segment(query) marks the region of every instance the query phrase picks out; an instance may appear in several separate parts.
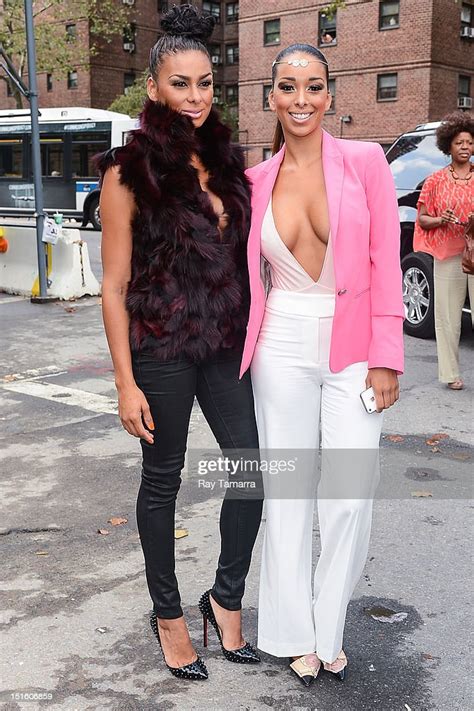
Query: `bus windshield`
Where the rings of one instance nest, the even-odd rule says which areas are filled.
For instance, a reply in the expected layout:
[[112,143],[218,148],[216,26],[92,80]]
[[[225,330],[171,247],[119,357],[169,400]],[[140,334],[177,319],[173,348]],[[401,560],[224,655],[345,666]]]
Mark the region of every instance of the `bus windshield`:
[[[56,210],[76,218],[82,218],[85,225],[89,220],[98,226],[99,215],[98,208],[100,190],[97,173],[93,161],[94,156],[115,146],[123,145],[126,141],[129,131],[137,127],[137,121],[123,114],[97,109],[75,107],[62,109],[41,109],[40,114],[40,146],[42,177],[45,210]],[[30,214],[34,209],[34,197],[30,111],[16,111],[0,110],[0,211],[9,216]]]

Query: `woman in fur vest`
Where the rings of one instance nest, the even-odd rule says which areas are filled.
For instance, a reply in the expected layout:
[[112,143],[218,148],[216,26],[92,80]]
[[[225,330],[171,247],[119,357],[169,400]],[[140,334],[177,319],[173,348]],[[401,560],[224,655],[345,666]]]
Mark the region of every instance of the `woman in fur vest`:
[[[104,324],[114,367],[121,423],[130,434],[140,438],[143,456],[142,475],[137,504],[137,518],[153,611],[149,619],[169,669],[178,678],[207,679],[207,668],[193,648],[183,614],[175,571],[174,540],[175,501],[180,485],[191,412],[195,396],[222,450],[258,449],[251,380],[248,374],[238,381],[249,303],[246,248],[250,219],[250,195],[241,148],[231,143],[231,131],[221,123],[213,106],[212,62],[204,43],[211,35],[215,20],[209,16],[201,16],[193,6],[185,5],[171,9],[161,21],[164,34],[151,50],[147,100],[140,118],[140,127],[125,146],[110,150],[98,158],[102,179],[101,201],[103,278],[102,297]],[[241,599],[261,516],[262,498],[225,498],[220,516],[221,550],[214,585],[198,601],[207,631],[207,620],[214,624],[225,658],[234,662],[260,662],[257,652],[241,636]]]

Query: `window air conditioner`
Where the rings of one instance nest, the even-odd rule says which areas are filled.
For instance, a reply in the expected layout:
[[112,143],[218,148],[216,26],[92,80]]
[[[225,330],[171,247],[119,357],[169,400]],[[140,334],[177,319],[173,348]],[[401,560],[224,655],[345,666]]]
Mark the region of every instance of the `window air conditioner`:
[[461,28],[461,37],[474,38],[474,28],[466,26],[465,26]]
[[219,102],[219,98],[220,97],[214,96],[212,101],[213,101],[214,104],[218,104]]
[[124,5],[134,6],[133,5],[135,4],[135,0],[122,0]]
[[220,56],[218,55],[212,55],[211,58],[212,63],[215,64],[219,64],[220,62]]
[[123,45],[123,49],[126,51],[131,53],[135,51],[135,43],[133,42],[125,42]]
[[463,108],[468,109],[472,108],[472,106],[473,102],[471,97],[458,97],[458,108]]

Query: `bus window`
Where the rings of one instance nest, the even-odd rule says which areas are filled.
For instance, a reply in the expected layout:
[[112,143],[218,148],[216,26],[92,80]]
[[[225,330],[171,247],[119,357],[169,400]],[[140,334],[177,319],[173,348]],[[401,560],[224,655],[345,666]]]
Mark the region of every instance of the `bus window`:
[[41,153],[42,175],[45,177],[63,177],[63,165],[64,151],[62,138],[55,136],[41,135],[40,144],[41,142]]
[[72,138],[72,173],[73,177],[96,177],[97,173],[93,166],[92,158],[96,154],[107,150],[110,146],[110,142],[108,136],[101,133],[88,133],[87,135],[81,134],[74,134]]
[[23,176],[22,164],[23,160],[23,140],[20,138],[16,139],[10,138],[0,139],[0,177],[13,178],[21,179]]

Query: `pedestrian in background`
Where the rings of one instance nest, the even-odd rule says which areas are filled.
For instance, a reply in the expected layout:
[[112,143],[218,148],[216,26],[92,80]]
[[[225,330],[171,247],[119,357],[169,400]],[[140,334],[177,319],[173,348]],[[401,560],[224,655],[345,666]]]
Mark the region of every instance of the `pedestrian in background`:
[[474,327],[474,276],[462,272],[462,255],[465,244],[463,233],[470,214],[474,212],[474,166],[471,161],[473,150],[474,120],[472,114],[464,112],[455,112],[445,117],[437,131],[437,145],[442,152],[451,157],[451,164],[427,177],[417,202],[418,216],[414,234],[414,250],[431,254],[434,260],[435,328],[438,356],[439,380],[453,390],[461,390],[464,384],[460,376],[458,354],[462,315],[462,310],[468,289]]

